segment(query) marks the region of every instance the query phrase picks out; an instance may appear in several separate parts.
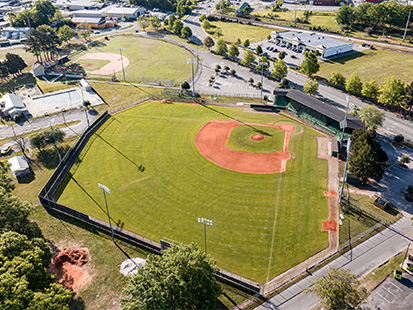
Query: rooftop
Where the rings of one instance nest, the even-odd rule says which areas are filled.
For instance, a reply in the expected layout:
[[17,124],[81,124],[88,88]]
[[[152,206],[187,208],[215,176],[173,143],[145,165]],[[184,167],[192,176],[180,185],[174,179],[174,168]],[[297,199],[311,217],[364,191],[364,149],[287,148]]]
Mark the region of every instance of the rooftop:
[[284,38],[288,38],[288,39],[301,42],[302,44],[316,46],[314,47],[330,48],[345,45],[351,44],[352,43],[347,43],[339,40],[327,37],[321,34],[305,32],[281,31],[283,32],[276,32],[277,36]]

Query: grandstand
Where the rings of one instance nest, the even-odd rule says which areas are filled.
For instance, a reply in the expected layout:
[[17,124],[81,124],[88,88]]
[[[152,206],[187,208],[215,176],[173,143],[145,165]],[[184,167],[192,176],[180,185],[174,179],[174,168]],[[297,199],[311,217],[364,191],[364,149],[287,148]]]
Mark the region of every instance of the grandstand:
[[359,128],[365,128],[365,127],[361,120],[356,117],[349,114],[347,117],[346,125],[344,124],[345,112],[329,104],[320,101],[313,97],[294,89],[277,89],[273,91],[275,97],[273,107],[288,110],[302,119],[337,137],[338,140],[341,140],[343,128],[345,126],[345,128],[343,140],[347,140],[354,129]]

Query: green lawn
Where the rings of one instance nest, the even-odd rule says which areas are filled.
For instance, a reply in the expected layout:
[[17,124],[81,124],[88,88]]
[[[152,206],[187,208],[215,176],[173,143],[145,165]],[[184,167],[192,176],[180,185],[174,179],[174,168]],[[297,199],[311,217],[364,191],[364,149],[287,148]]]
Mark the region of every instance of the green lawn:
[[[275,151],[280,152],[284,151],[283,150],[285,132],[278,128],[270,127],[258,127],[254,126],[252,127],[245,125],[240,125],[239,127],[232,130],[229,138],[226,145],[229,149],[236,151],[252,152],[259,153],[270,153]],[[264,140],[258,141],[252,140],[252,136],[256,135],[260,134],[264,136]]]
[[348,209],[344,214],[345,218],[342,222],[342,224],[339,228],[339,239],[341,245],[346,242],[351,238],[353,238],[376,224],[380,222],[380,220],[377,220],[363,213],[362,215],[359,214],[350,209]]
[[388,77],[395,76],[401,79],[407,83],[411,82],[413,78],[413,54],[383,50],[367,50],[336,58],[320,63],[320,71],[316,73],[319,76],[328,79],[333,71],[340,71],[347,79],[353,72],[357,71],[363,83],[364,82],[368,81],[372,78],[381,84]]
[[110,62],[109,60],[105,60],[89,59],[84,59],[77,62],[87,71],[92,71],[97,70],[101,68]]
[[226,42],[230,43],[234,43],[240,37],[242,44],[247,38],[252,42],[263,40],[267,39],[268,35],[275,29],[272,29],[261,27],[236,23],[228,22],[215,21],[211,23],[212,27],[209,33],[216,38],[219,37],[215,33],[216,29],[221,27],[222,32],[222,36]]
[[67,177],[56,196],[59,202],[103,220],[107,219],[102,193],[96,184],[103,183],[111,189],[108,201],[112,221],[124,228],[156,241],[166,237],[185,243],[196,242],[203,246],[203,227],[197,221],[198,216],[213,220],[213,226],[207,228],[208,252],[216,259],[219,266],[257,281],[262,282],[277,275],[328,246],[327,232],[321,231],[321,222],[328,219],[328,200],[322,193],[327,187],[327,162],[317,158],[316,132],[304,126],[304,133],[292,135],[290,139],[289,150],[297,155],[287,163],[287,171],[281,174],[246,174],[227,170],[217,166],[205,159],[196,148],[194,140],[199,129],[210,120],[227,120],[227,115],[248,122],[272,124],[276,122],[292,122],[288,118],[271,114],[244,113],[239,108],[206,108],[202,105],[178,104],[164,104],[157,102],[148,102],[113,116],[93,137],[80,156],[78,163],[69,171],[73,178]]
[[[126,79],[132,81],[140,81],[142,77],[160,79],[174,79],[175,83],[179,83],[190,78],[191,74],[191,66],[187,64],[187,59],[193,57],[191,53],[180,47],[162,40],[151,39],[125,35],[123,36],[117,36],[109,37],[109,40],[102,40],[94,47],[88,48],[88,50],[77,54],[71,58],[74,61],[86,53],[110,53],[119,54],[118,48],[124,48],[122,55],[129,59],[129,64],[125,69]],[[105,79],[111,79],[113,75],[94,75],[88,74],[89,78],[97,77]],[[122,72],[117,72],[117,77],[121,78]],[[89,70],[90,67],[84,67],[83,70]],[[89,59],[85,61],[89,64]]]

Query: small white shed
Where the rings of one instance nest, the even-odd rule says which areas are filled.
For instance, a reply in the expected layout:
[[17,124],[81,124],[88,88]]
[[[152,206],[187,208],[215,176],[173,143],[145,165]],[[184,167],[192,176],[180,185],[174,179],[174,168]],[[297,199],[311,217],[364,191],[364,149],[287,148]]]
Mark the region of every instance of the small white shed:
[[79,81],[79,85],[86,91],[90,91],[92,90],[92,86],[84,79],[82,79]]
[[13,175],[17,178],[25,175],[31,173],[30,168],[28,163],[25,157],[23,156],[15,156],[11,158],[8,161],[10,164],[11,171]]

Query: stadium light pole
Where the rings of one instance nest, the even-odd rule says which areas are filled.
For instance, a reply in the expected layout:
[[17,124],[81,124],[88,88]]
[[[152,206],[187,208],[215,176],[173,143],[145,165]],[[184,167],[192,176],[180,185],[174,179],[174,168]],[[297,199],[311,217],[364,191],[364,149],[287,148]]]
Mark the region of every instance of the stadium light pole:
[[194,63],[194,58],[189,58],[188,60],[187,58],[187,63],[192,65],[192,83],[193,88],[192,90],[193,96],[195,99],[195,87],[194,72],[193,61]]
[[105,203],[107,211],[108,219],[111,231],[112,240],[115,244],[114,237],[114,233],[110,218],[108,206],[106,197],[106,193],[109,193],[110,195],[110,189],[104,185],[99,183],[98,185],[100,189],[101,188],[102,188],[104,196]]
[[121,61],[122,68],[123,74],[123,78],[124,82],[126,81],[125,76],[124,66],[123,62],[123,58],[122,51],[126,49],[124,48],[118,47],[120,48],[116,48],[120,51]]
[[61,161],[61,156],[60,154],[57,146],[54,132],[52,124],[53,126],[54,122],[54,119],[52,119],[49,123],[52,133],[54,141],[54,143],[58,156],[60,163]]
[[207,225],[212,226],[212,220],[210,220],[202,218],[198,218],[198,223],[203,223],[204,225],[204,243],[205,255],[207,254],[207,250],[206,237],[206,227]]
[[262,104],[263,87],[263,76],[264,66],[268,65],[268,63],[266,62],[259,62],[258,64],[260,65],[262,69],[261,84],[261,88],[260,103]]
[[343,129],[340,141],[340,147],[344,146],[343,145],[343,141],[344,137],[345,129],[347,126],[347,118],[349,106],[349,102],[350,102],[349,96],[346,96],[347,105],[346,108],[345,116],[343,124]]

